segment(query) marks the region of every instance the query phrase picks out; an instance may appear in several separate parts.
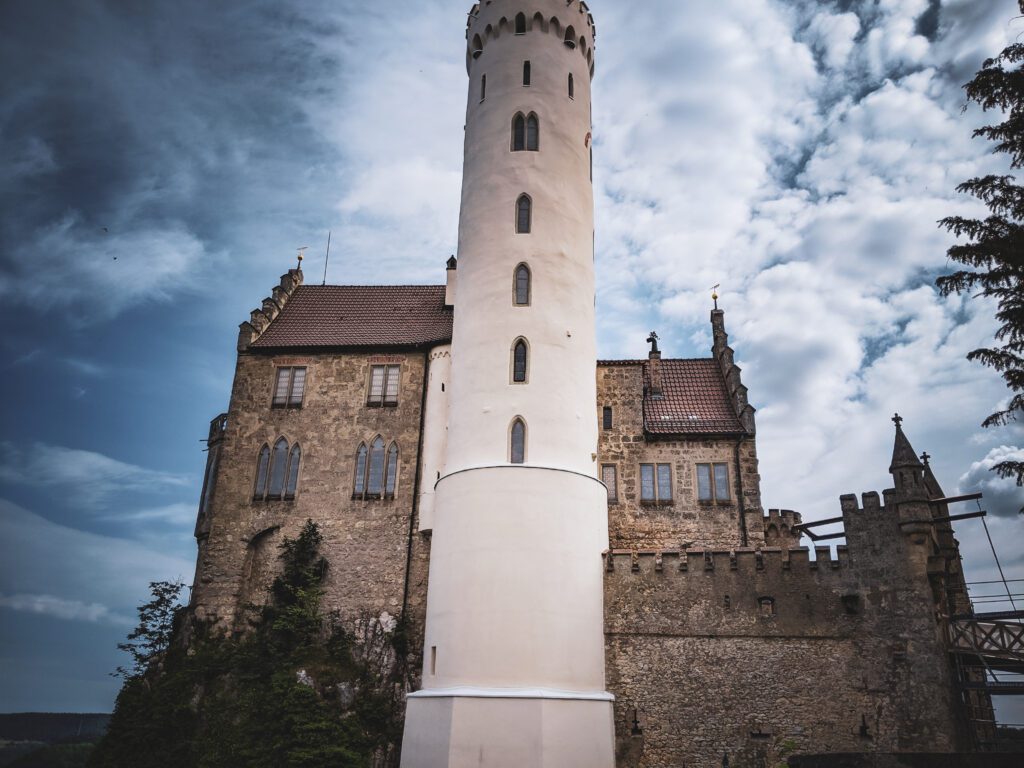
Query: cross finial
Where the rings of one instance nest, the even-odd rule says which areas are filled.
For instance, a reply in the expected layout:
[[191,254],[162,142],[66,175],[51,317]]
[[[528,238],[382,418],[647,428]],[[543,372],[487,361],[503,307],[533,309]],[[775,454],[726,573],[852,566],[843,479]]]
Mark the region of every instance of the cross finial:
[[933,458],[926,452],[924,452],[920,457],[923,462],[926,466],[930,466],[929,461],[930,463],[930,458]]
[[897,412],[892,420],[898,429],[900,428],[904,420]]
[[649,336],[646,341],[652,345],[651,352],[653,353],[657,353],[660,351],[658,347],[658,343],[659,337],[656,332],[652,330]]

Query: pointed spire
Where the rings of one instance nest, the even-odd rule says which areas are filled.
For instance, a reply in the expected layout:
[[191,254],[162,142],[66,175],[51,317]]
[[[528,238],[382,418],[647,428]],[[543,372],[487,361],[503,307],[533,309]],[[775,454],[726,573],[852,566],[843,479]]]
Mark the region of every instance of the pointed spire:
[[925,465],[921,462],[902,429],[903,418],[896,414],[892,420],[896,426],[896,432],[892,460],[889,470],[891,474],[898,469],[908,469],[923,470]]

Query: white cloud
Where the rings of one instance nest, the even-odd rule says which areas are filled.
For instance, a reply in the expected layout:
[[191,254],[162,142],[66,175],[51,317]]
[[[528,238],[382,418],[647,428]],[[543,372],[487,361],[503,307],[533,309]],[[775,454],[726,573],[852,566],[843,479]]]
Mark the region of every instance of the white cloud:
[[993,515],[1000,517],[1012,517],[1024,510],[1024,488],[1017,486],[1015,480],[1010,478],[1001,478],[991,471],[994,466],[1005,461],[1024,461],[1024,449],[1004,445],[990,450],[984,458],[971,464],[968,470],[959,480],[958,487],[963,494],[981,491],[985,494],[984,506]]
[[95,506],[115,495],[130,492],[165,491],[188,486],[191,481],[185,476],[162,471],[148,469],[120,461],[96,452],[38,443],[23,448],[10,442],[2,442],[0,446],[0,455],[3,459],[0,469],[0,479],[8,483],[42,487],[54,487],[72,491],[77,499],[87,506]]
[[131,625],[132,619],[113,614],[108,607],[97,603],[87,603],[76,600],[67,600],[50,595],[30,594],[4,595],[0,593],[0,607],[16,611],[48,616],[71,621],[85,621],[95,623],[102,621]]

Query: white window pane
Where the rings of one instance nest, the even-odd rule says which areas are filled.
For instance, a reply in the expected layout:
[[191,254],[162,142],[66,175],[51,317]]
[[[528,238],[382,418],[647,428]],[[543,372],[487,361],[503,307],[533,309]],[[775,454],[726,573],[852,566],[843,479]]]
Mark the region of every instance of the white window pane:
[[383,440],[379,438],[372,444],[370,455],[368,485],[367,493],[371,495],[380,495],[382,492],[383,481],[385,452]]
[[714,467],[716,499],[728,501],[730,498],[728,464],[715,464]]
[[516,421],[512,428],[511,437],[511,463],[516,464],[523,464],[525,461],[525,425],[520,421]]
[[655,478],[654,465],[644,464],[641,467],[641,501],[655,501]]
[[697,464],[698,488],[698,498],[702,501],[709,501],[713,499],[712,488],[711,466],[707,464]]
[[672,501],[672,490],[671,469],[670,465],[664,464],[657,465],[658,495],[659,501]]
[[358,450],[356,460],[356,469],[354,493],[361,496],[365,490],[365,480],[367,452],[365,445],[361,445]]
[[387,472],[385,486],[385,492],[390,495],[394,494],[395,490],[398,464],[398,451],[396,446],[392,446],[388,453]]
[[303,400],[306,372],[306,368],[296,368],[294,371],[291,395],[289,402],[290,405],[301,405]]
[[291,372],[291,368],[279,368],[277,374],[277,379],[273,403],[276,405],[283,405],[287,404],[288,392]]
[[285,492],[286,498],[293,498],[296,491],[301,459],[301,448],[297,445],[293,447],[290,455],[288,477]]
[[271,464],[270,479],[270,485],[268,496],[272,498],[280,498],[283,494],[288,454],[288,447],[286,441],[282,439],[274,446],[273,459]]
[[381,402],[383,397],[385,372],[385,366],[373,366],[371,375],[370,394],[369,398],[370,402]]
[[258,469],[256,487],[254,494],[255,498],[263,498],[265,495],[268,476],[270,453],[269,449],[265,445],[259,454]]
[[389,403],[396,403],[398,398],[399,385],[400,379],[400,366],[389,366],[387,370],[386,393],[385,401]]
[[602,468],[602,480],[607,487],[608,497],[609,501],[613,501],[617,500],[617,471],[615,465],[604,465]]

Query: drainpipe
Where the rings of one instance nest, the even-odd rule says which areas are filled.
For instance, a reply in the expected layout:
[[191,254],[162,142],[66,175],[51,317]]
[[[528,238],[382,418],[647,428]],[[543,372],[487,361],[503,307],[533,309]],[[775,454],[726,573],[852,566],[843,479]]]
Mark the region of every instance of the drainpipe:
[[744,438],[738,438],[736,442],[734,451],[737,497],[739,513],[739,523],[742,545],[745,549],[749,543],[748,533],[745,515],[744,491],[741,473],[740,450]]
[[402,602],[401,618],[404,625],[407,611],[412,553],[415,532],[415,526],[419,504],[420,481],[422,457],[423,451],[427,391],[429,384],[430,364],[430,349],[424,353],[424,375],[421,399],[421,408],[417,454],[414,483],[413,499],[410,513],[407,546],[407,551]]

